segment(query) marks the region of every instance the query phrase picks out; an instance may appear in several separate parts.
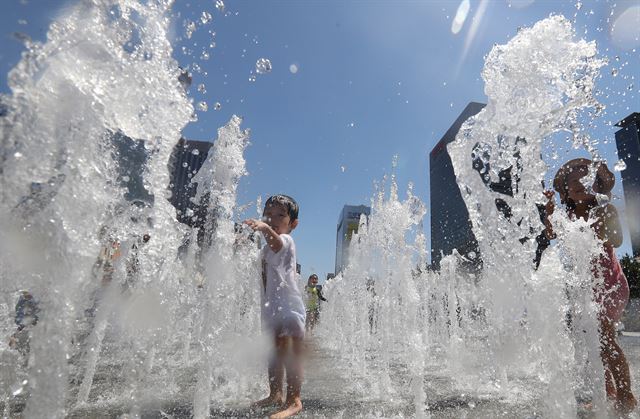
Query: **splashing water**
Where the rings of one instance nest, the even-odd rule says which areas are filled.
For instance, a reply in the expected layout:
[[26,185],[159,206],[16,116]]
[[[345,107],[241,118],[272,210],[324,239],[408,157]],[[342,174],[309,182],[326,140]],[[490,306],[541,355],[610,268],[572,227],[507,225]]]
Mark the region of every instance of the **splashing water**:
[[[542,141],[555,132],[577,126],[578,113],[581,109],[597,106],[593,94],[595,80],[605,62],[597,57],[595,42],[573,41],[574,33],[569,21],[560,16],[553,16],[519,32],[507,45],[494,47],[487,58],[483,72],[488,103],[485,109],[463,125],[455,142],[448,147],[461,191],[466,203],[478,242],[483,264],[480,290],[490,323],[490,355],[495,361],[503,360],[503,367],[495,373],[504,380],[508,379],[509,370],[523,364],[523,359],[506,356],[516,348],[525,356],[525,361],[537,361],[543,366],[549,386],[545,397],[550,415],[553,411],[567,417],[575,411],[571,365],[573,350],[562,323],[565,301],[563,287],[549,280],[565,274],[555,272],[553,266],[543,266],[535,273],[533,263],[538,235],[543,231],[538,206],[544,204],[541,184],[547,169],[541,158]],[[587,267],[598,250],[594,241],[584,240],[591,245],[584,248],[578,262]],[[591,360],[597,366],[597,329],[594,322],[589,329]],[[543,342],[558,351],[541,351],[537,349]],[[563,229],[574,229],[573,225],[564,222]],[[587,298],[591,288],[587,288],[583,298]],[[505,358],[515,361],[512,366]],[[499,186],[506,186],[500,194]],[[591,278],[587,271],[584,278]]]
[[[3,384],[15,398],[29,392],[24,417],[63,417],[69,412],[82,412],[90,406],[118,405],[124,415],[140,416],[146,407],[189,401],[195,418],[208,417],[213,406],[236,407],[257,392],[266,360],[252,353],[259,330],[257,245],[250,236],[233,224],[238,183],[246,174],[244,152],[250,135],[235,116],[221,129],[203,167],[191,181],[199,185],[195,200],[205,205],[204,240],[178,223],[167,196],[169,154],[195,111],[178,80],[180,74],[167,37],[169,0],[150,2],[116,1],[84,1],[51,25],[46,44],[27,42],[28,50],[10,76],[11,97],[6,98],[9,114],[0,119],[0,260],[1,292],[6,295],[25,287],[39,296],[44,315],[33,335],[28,372],[2,369]],[[330,301],[316,330],[325,338],[321,346],[334,354],[335,369],[349,378],[344,397],[413,404],[413,417],[428,417],[430,400],[464,393],[475,399],[489,398],[538,405],[548,417],[575,417],[575,392],[591,392],[596,405],[603,405],[602,385],[590,267],[598,242],[586,223],[571,222],[558,210],[551,219],[559,234],[559,245],[547,251],[538,270],[534,270],[535,236],[541,227],[535,204],[542,201],[540,182],[547,168],[539,157],[542,143],[551,133],[576,127],[580,109],[597,106],[592,96],[594,81],[603,62],[597,58],[595,44],[575,39],[570,23],[556,15],[518,33],[511,42],[492,49],[483,72],[489,104],[481,113],[465,123],[449,150],[479,245],[479,254],[445,256],[440,273],[426,270],[426,244],[422,224],[426,206],[409,190],[401,201],[394,174],[380,185],[372,203],[372,216],[361,219],[358,233],[351,239],[349,266],[325,288]],[[149,197],[142,209],[127,200],[121,171],[125,154],[118,145],[123,138],[137,138],[143,151],[142,182]],[[117,242],[123,255],[114,263],[110,281],[102,285],[93,265],[98,253]],[[508,193],[498,195],[489,186],[500,182],[509,167]],[[575,330],[587,331],[573,337],[563,321],[570,306]],[[271,72],[271,62],[261,58],[256,64],[256,74]],[[581,132],[573,132],[576,143],[596,152]],[[467,267],[482,260],[482,271],[470,273]],[[508,215],[495,205],[497,197],[510,209]],[[152,237],[143,245],[139,238],[146,232]],[[209,13],[201,15],[202,24],[212,21]],[[214,5],[222,13],[225,5],[219,0]],[[187,22],[187,36],[196,27]]]
[[[240,119],[235,118],[222,130],[205,166],[206,171],[196,179],[213,199],[207,229],[215,234],[215,245],[206,252],[200,265],[189,265],[181,259],[196,255],[196,240],[190,240],[185,257],[177,252],[186,235],[166,197],[169,180],[167,165],[173,148],[194,111],[179,81],[180,70],[171,56],[171,47],[167,38],[169,1],[146,3],[124,0],[107,2],[81,2],[51,26],[46,44],[31,43],[18,66],[9,75],[12,97],[3,98],[10,112],[1,119],[0,226],[4,232],[0,241],[0,271],[2,291],[6,296],[23,287],[37,296],[43,315],[32,333],[27,402],[24,414],[29,417],[64,417],[71,395],[80,410],[98,397],[126,401],[130,415],[139,415],[143,406],[164,402],[180,391],[179,372],[197,366],[210,373],[215,366],[215,377],[203,375],[197,385],[224,393],[220,382],[238,382],[247,387],[256,382],[250,372],[237,379],[237,375],[250,369],[239,353],[214,360],[211,353],[233,353],[228,346],[257,327],[250,292],[242,286],[235,293],[223,288],[256,274],[251,264],[258,250],[246,243],[234,243],[232,213],[237,183],[244,172],[243,152],[248,133],[239,130]],[[117,178],[130,151],[117,148],[123,141],[138,144],[144,157],[141,171],[142,185],[150,199],[142,208],[129,202]],[[102,246],[121,249],[107,282],[93,267]],[[111,373],[106,364],[121,368],[121,381],[108,380],[107,389],[96,377]],[[239,303],[226,305],[232,311],[222,312],[207,302],[221,296]],[[207,401],[192,389],[197,406],[208,405]],[[203,278],[199,292],[193,277]],[[220,251],[224,247],[235,250],[232,256]],[[81,383],[77,389],[68,387],[69,381]],[[148,242],[140,242],[143,232],[150,235]],[[194,352],[194,345],[206,350]],[[212,332],[221,339],[209,338]]]
[[[398,391],[401,372],[406,369],[411,379],[410,394],[417,416],[424,414],[425,396],[423,381],[441,381],[443,374],[448,379],[432,392],[502,398],[528,403],[532,410],[539,399],[544,417],[576,417],[575,393],[590,393],[596,405],[603,403],[603,371],[599,356],[598,329],[592,290],[591,260],[598,252],[598,242],[587,224],[570,222],[562,211],[556,211],[552,220],[560,234],[558,246],[548,249],[538,270],[534,266],[536,236],[543,230],[536,204],[544,203],[541,182],[547,169],[541,158],[541,143],[554,132],[578,126],[579,110],[598,104],[592,96],[595,80],[604,61],[596,57],[596,43],[576,40],[570,22],[561,16],[552,16],[517,34],[508,44],[495,46],[487,58],[483,72],[489,105],[463,125],[455,142],[448,147],[462,194],[469,211],[480,254],[446,256],[440,272],[424,271],[424,238],[418,234],[414,245],[405,240],[406,232],[419,223],[423,213],[410,191],[406,202],[399,202],[394,178],[388,200],[379,191],[368,220],[362,220],[359,233],[351,241],[349,266],[327,289],[331,305],[326,307],[320,334],[329,336],[329,349],[342,352],[341,366],[361,384],[351,391],[374,398]],[[586,331],[573,337],[564,324],[568,306],[572,314],[575,330]],[[469,270],[469,264],[478,266],[477,271]]]
[[259,58],[256,63],[255,70],[257,74],[266,74],[271,72],[272,70],[272,65],[269,59],[263,58]]
[[[151,214],[158,231],[148,249],[150,264],[161,267],[160,261],[171,255],[162,243],[176,233],[170,204],[162,199],[168,180],[166,164],[174,142],[192,111],[178,80],[179,72],[166,37],[168,23],[164,17],[168,2],[145,7],[135,2],[94,3],[84,2],[71,9],[66,17],[52,24],[45,44],[30,43],[24,57],[8,77],[13,94],[9,99],[10,114],[3,121],[0,220],[4,232],[1,245],[4,292],[26,286],[41,298],[42,312],[57,314],[44,317],[42,326],[34,329],[30,382],[34,382],[25,412],[28,417],[61,417],[64,411],[69,370],[67,364],[73,351],[70,345],[74,318],[87,299],[92,280],[91,269],[101,245],[97,234],[101,225],[109,225],[123,239],[127,238],[124,227],[127,209],[122,190],[114,185],[117,154],[111,142],[114,131],[143,140],[149,156],[144,175],[146,189],[157,197]],[[152,280],[150,272],[142,281]]]
[[615,163],[614,168],[615,171],[622,171],[626,170],[627,166],[624,160],[622,158]]

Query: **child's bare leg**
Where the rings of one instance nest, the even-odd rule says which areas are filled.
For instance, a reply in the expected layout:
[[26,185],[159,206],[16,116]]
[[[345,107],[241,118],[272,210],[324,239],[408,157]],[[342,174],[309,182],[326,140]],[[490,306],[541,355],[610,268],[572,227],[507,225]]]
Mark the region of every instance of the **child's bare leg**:
[[616,408],[621,411],[626,412],[630,412],[636,407],[637,403],[631,389],[631,380],[629,366],[624,354],[616,339],[616,331],[613,322],[606,319],[601,319],[601,355],[605,368],[611,373],[615,387],[616,397]]
[[282,339],[275,337],[275,344],[274,353],[269,363],[268,369],[269,389],[269,396],[252,404],[252,407],[257,407],[257,408],[283,404],[284,400],[282,389],[284,380],[284,363],[286,352],[286,341],[282,343]]
[[617,393],[612,373],[610,371],[608,368],[605,368],[605,383],[606,393],[608,400],[612,401],[616,401],[617,399]]
[[281,411],[277,412],[270,416],[270,419],[284,419],[295,415],[300,412],[303,408],[300,395],[303,377],[302,359],[304,351],[303,338],[292,337],[288,340],[291,340],[292,346],[291,356],[287,359],[287,397],[285,403],[285,408]]
[[306,330],[311,331],[315,328],[315,326],[317,321],[316,312],[317,311],[313,310],[309,312],[309,328]]

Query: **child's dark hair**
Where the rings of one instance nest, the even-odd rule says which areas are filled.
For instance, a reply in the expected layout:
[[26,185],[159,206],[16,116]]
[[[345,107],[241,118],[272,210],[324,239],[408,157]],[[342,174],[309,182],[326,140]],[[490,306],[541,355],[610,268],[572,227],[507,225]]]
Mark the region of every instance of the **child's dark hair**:
[[601,194],[609,194],[613,188],[615,181],[615,177],[604,162],[594,162],[585,158],[579,158],[568,161],[560,168],[556,174],[553,183],[554,188],[560,195],[563,202],[568,194],[567,176],[574,171],[583,172],[585,177],[591,168],[596,170],[595,178],[592,187],[593,192]]
[[274,196],[269,197],[265,203],[265,208],[271,205],[278,204],[282,205],[286,208],[292,222],[298,218],[299,208],[298,204],[292,197],[283,194],[273,195]]

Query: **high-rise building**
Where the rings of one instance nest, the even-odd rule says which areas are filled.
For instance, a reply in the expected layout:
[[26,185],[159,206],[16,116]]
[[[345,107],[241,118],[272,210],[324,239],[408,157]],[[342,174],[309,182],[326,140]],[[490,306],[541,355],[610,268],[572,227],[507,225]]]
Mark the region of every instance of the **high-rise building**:
[[371,212],[371,208],[364,205],[355,206],[349,205],[345,205],[340,214],[337,226],[336,249],[335,274],[339,273],[348,265],[348,257],[349,243],[354,232],[358,231],[360,218],[362,214],[369,216]]
[[206,209],[204,203],[194,203],[192,199],[196,196],[197,183],[192,183],[191,179],[198,171],[204,163],[212,145],[212,142],[189,140],[182,138],[178,142],[174,148],[169,164],[171,197],[170,201],[177,210],[177,219],[182,222],[191,226],[201,226],[204,221],[204,217],[206,214]]
[[455,248],[461,255],[468,255],[471,251],[478,255],[478,245],[472,230],[472,226],[466,206],[457,184],[452,162],[447,150],[447,145],[454,141],[461,126],[467,119],[476,114],[486,106],[482,103],[470,102],[436,145],[430,153],[430,196],[431,218],[431,260],[433,269],[438,269],[443,255],[448,256]]
[[129,202],[135,203],[140,206],[149,206],[153,204],[154,200],[154,196],[144,187],[143,176],[143,172],[148,159],[148,155],[143,140],[136,140],[129,137],[118,130],[111,135],[111,139],[114,150],[114,160],[116,164],[118,180],[121,187],[125,188],[124,198]]
[[615,135],[619,159],[623,161],[626,167],[621,173],[623,187],[624,191],[626,220],[629,229],[632,247],[632,252],[634,257],[640,257],[640,113],[634,112],[615,125],[621,128]]

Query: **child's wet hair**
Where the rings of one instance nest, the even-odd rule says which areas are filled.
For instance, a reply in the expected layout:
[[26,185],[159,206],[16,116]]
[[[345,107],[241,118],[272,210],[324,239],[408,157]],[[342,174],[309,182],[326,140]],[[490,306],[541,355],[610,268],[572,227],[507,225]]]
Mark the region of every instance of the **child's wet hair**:
[[281,194],[270,196],[265,203],[265,209],[271,205],[278,204],[282,205],[286,208],[291,221],[298,219],[299,208],[298,204],[295,199],[287,195]]
[[604,162],[594,162],[585,158],[578,158],[566,162],[557,172],[554,179],[553,184],[554,189],[560,194],[561,198],[567,196],[568,190],[567,178],[569,174],[575,171],[580,171],[584,172],[584,176],[588,175],[590,168],[596,170],[596,174],[593,185],[593,192],[600,194],[609,194],[613,188],[615,181],[615,177]]

